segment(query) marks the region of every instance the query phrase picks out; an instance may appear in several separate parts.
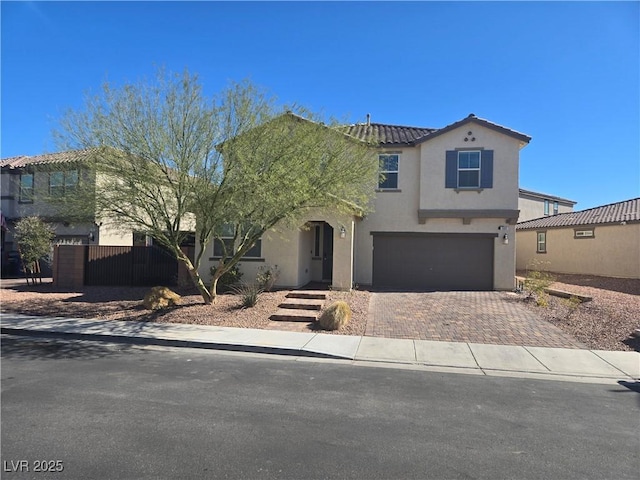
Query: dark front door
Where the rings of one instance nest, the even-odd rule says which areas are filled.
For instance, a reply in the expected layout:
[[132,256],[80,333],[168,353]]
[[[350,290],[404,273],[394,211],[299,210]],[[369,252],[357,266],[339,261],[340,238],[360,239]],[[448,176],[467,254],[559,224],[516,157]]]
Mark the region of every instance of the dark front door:
[[323,252],[322,273],[322,277],[323,281],[332,281],[333,259],[333,228],[329,224],[325,223],[323,225]]

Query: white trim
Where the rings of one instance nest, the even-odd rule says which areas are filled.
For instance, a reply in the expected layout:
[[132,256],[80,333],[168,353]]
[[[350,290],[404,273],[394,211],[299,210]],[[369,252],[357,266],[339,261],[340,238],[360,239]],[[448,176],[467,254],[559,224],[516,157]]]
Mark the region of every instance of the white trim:
[[[378,181],[378,185],[377,190],[381,191],[392,190],[399,190],[399,171],[400,167],[401,153],[384,153],[379,153],[378,156],[379,167],[378,174],[383,174],[390,173],[397,175],[396,180],[396,186],[392,187],[380,187],[380,181]],[[386,157],[397,156],[397,170],[381,170],[380,167],[381,157]]]

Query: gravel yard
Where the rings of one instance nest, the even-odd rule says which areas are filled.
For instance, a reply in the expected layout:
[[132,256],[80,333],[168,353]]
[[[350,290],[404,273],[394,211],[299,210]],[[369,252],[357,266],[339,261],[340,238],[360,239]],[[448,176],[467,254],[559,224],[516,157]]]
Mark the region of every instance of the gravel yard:
[[[3,283],[0,291],[1,311],[35,315],[66,316],[87,318],[150,321],[266,329],[279,329],[278,323],[268,319],[276,311],[289,290],[262,293],[256,307],[245,309],[239,308],[239,297],[229,294],[220,295],[214,305],[203,305],[201,297],[190,292],[180,292],[183,296],[179,307],[158,312],[146,311],[141,305],[141,301],[147,291],[148,287],[86,287],[80,291],[58,291],[50,283],[33,287],[13,280]],[[533,302],[525,302],[530,309],[592,349],[613,350],[640,350],[640,338],[631,336],[634,330],[640,328],[640,280],[554,274],[556,281],[551,287],[579,294],[591,296],[593,300],[571,308],[566,299],[550,296],[548,307],[539,307]],[[353,315],[350,323],[340,331],[326,333],[353,335],[364,335],[369,313],[370,292],[361,290],[349,292],[329,291],[325,307],[337,300],[344,300],[350,305]]]
[[[182,295],[180,307],[154,312],[142,308],[141,302],[149,287],[86,287],[79,291],[58,291],[50,284],[46,284],[29,287],[19,282],[19,286],[3,286],[1,290],[1,311],[34,315],[64,316],[113,320],[127,320],[150,321],[165,323],[184,323],[219,326],[266,329],[279,322],[269,321],[269,316],[276,312],[289,290],[262,293],[256,306],[252,308],[239,308],[240,301],[238,296],[230,294],[220,294],[215,304],[204,305],[201,297],[190,292],[177,292]],[[369,291],[342,292],[328,291],[325,307],[337,300],[344,300],[351,306],[353,315],[349,325],[337,332],[325,332],[346,335],[364,335],[367,320],[369,301]],[[13,279],[8,285],[15,285]]]
[[576,308],[572,308],[566,299],[549,296],[549,307],[539,307],[533,302],[528,303],[528,307],[544,318],[592,349],[609,350],[633,350],[640,351],[640,338],[631,336],[635,329],[640,329],[640,279],[625,279],[580,275],[552,274],[555,281],[550,287],[553,288],[592,297],[592,301],[579,304]]

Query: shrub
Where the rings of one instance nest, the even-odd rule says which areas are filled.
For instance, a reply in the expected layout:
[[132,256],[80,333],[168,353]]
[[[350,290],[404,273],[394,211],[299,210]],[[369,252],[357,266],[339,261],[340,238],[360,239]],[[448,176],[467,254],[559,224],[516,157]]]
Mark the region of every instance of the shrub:
[[[229,270],[222,275],[218,280],[217,286],[220,291],[225,292],[232,291],[234,287],[238,286],[241,282],[243,274],[239,269],[239,264],[236,264]],[[213,276],[216,270],[215,265],[210,268],[210,275]]]
[[180,296],[168,288],[163,286],[155,286],[144,296],[143,303],[144,307],[150,310],[156,310],[179,305],[180,300]]
[[280,274],[280,272],[277,266],[266,265],[259,268],[256,278],[256,283],[262,290],[267,292],[271,291],[277,280]]
[[527,268],[527,275],[524,284],[524,289],[528,294],[528,298],[535,299],[538,306],[544,307],[548,306],[548,295],[545,290],[554,282],[553,276],[544,270],[545,262],[537,261],[531,261]]
[[235,294],[241,296],[241,308],[250,308],[254,307],[257,303],[259,296],[263,291],[259,285],[255,284],[244,284],[244,283],[231,288],[231,291]]
[[319,319],[319,323],[320,327],[326,330],[337,330],[345,326],[351,320],[351,310],[348,304],[343,301],[337,301],[323,311]]

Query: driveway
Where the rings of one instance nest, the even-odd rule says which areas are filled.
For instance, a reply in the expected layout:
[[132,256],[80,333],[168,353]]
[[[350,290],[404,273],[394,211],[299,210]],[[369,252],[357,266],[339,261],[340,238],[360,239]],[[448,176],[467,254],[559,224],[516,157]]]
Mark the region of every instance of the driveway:
[[521,297],[509,292],[433,292],[425,293],[403,292],[376,292],[371,295],[370,312],[365,335],[378,337],[511,345],[570,348],[586,348],[586,346],[529,310],[521,302]]

